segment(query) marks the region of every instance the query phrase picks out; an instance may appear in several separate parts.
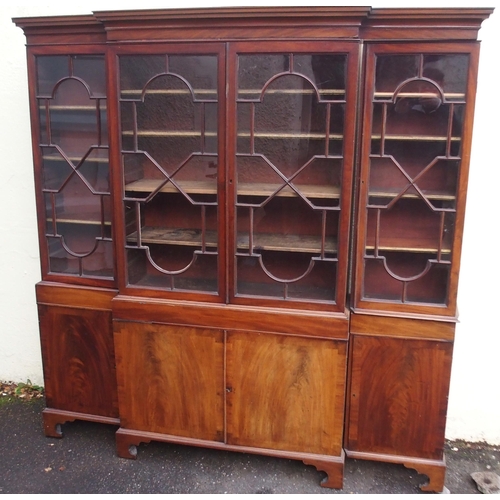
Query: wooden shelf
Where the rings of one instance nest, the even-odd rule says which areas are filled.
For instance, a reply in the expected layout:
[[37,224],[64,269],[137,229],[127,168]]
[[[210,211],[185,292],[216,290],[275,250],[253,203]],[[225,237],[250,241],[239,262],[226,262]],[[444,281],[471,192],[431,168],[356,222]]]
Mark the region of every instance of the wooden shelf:
[[[201,137],[201,131],[188,131],[166,130],[141,130],[137,131],[137,137],[149,137],[153,138],[168,137],[183,137],[187,138],[192,137]],[[135,135],[134,131],[126,130],[122,132],[122,136],[133,136]],[[204,133],[204,137],[216,137],[218,133],[205,131]]]
[[[342,140],[344,135],[338,134],[331,134],[327,135],[322,133],[278,133],[256,132],[252,134],[249,132],[242,132],[237,134],[237,138],[248,138],[252,137],[258,139],[297,139],[302,140],[306,139],[321,140],[329,139],[330,140]],[[189,138],[202,136],[201,131],[187,131],[165,130],[138,130],[136,135],[139,137],[162,138],[176,138],[180,137]],[[203,133],[203,137],[217,137],[217,133],[207,131]],[[124,130],[121,135],[130,137],[135,135],[133,131],[129,130]]]
[[[253,246],[254,250],[263,250],[293,252],[308,253],[321,253],[321,237],[311,236],[288,235],[272,234],[256,234],[253,238]],[[164,244],[194,247],[202,247],[202,231],[198,229],[164,228],[154,227],[143,227],[141,231],[141,242],[147,244]],[[205,231],[205,246],[209,248],[213,248],[217,247],[217,231]],[[239,233],[237,237],[237,246],[238,250],[249,250],[249,238],[247,234]],[[329,236],[325,241],[325,253],[335,253],[337,249],[335,238]],[[126,237],[129,242],[137,242],[137,231]]]
[[[391,99],[395,97],[398,98],[419,98],[424,99],[440,97],[438,93],[426,92],[419,93],[417,92],[402,92],[397,94],[397,95],[393,92],[384,92],[374,92],[374,99]],[[444,93],[445,100],[451,99],[455,100],[460,99],[465,99],[465,93]]]
[[[45,155],[41,157],[44,161],[48,161],[61,162],[67,163],[65,158],[59,155]],[[84,162],[99,163],[104,163],[108,164],[110,159],[106,158],[97,158],[87,157]],[[78,157],[67,157],[73,163],[78,163],[83,159]],[[46,147],[51,147],[50,145]]]
[[[448,193],[444,191],[434,191],[430,193],[424,193],[425,197],[430,200],[452,201],[456,200],[456,196]],[[368,194],[369,197],[384,198],[393,198],[399,195],[401,191],[393,191],[385,190],[383,191],[370,191]],[[420,195],[416,193],[405,193],[401,198],[410,199],[421,199]]]
[[[340,199],[340,189],[338,186],[320,185],[295,185],[307,198],[336,199]],[[280,184],[255,183],[239,183],[237,186],[237,196],[270,196],[283,185]],[[178,181],[179,186],[188,194],[217,194],[217,186],[216,182],[206,181]],[[155,191],[163,181],[155,179],[142,179],[128,184],[124,187],[126,192],[144,192],[149,193]],[[296,197],[298,196],[294,190],[286,186],[275,196],[282,197]],[[165,193],[177,193],[178,191],[172,183],[169,182],[161,188],[160,192]]]
[[[433,242],[429,242],[424,239],[418,241],[408,242],[408,245],[403,246],[404,241],[397,237],[389,239],[385,238],[384,244],[380,244],[378,247],[378,252],[390,252],[413,253],[423,254],[421,253],[438,254],[438,249]],[[441,249],[441,253],[446,255],[451,254],[451,249],[447,244]],[[375,251],[375,245],[367,245],[364,250],[371,251]]]
[[[260,132],[256,132],[252,134],[254,138],[267,139],[306,139],[323,140],[327,139],[334,140],[342,140],[344,135],[338,134],[329,134],[328,136],[324,133],[274,133]],[[241,132],[237,134],[238,138],[250,138],[251,136],[250,132]]]
[[[208,194],[210,195],[217,194],[217,181],[183,181],[176,181],[179,186],[188,194]],[[125,185],[125,192],[141,192],[150,193],[155,191],[165,180],[151,179],[141,179]],[[162,193],[177,193],[179,192],[175,186],[170,182],[169,182],[159,190]]]
[[[308,95],[313,95],[317,93],[315,89],[267,89],[264,94],[285,94]],[[317,92],[321,95],[345,95],[345,89],[321,89]],[[238,94],[254,94],[258,95],[262,93],[262,89],[242,89],[238,89]]]
[[[388,140],[397,141],[407,141],[418,142],[416,141],[425,142],[446,142],[449,138],[445,136],[421,135],[407,135],[385,134],[384,138],[387,142]],[[371,136],[371,140],[381,140],[382,136],[379,134],[375,134]],[[459,142],[461,139],[461,137],[454,136],[449,139],[453,142]]]
[[[335,199],[340,199],[340,187],[331,185],[298,185],[294,184],[297,189],[305,196],[308,198]],[[237,185],[237,196],[270,196],[283,185],[281,184],[254,183],[241,183]],[[297,193],[287,185],[275,196],[280,197],[298,197]]]
[[[265,250],[290,252],[311,253],[321,253],[321,237],[315,236],[272,234],[255,234],[253,240],[253,246],[254,250]],[[325,240],[325,253],[336,253],[337,249],[336,239],[333,237],[327,237]],[[245,250],[249,249],[249,244],[248,235],[242,235],[238,234],[237,249]]]
[[[49,111],[78,111],[91,112],[95,112],[97,108],[96,106],[86,105],[53,105],[49,104]],[[101,111],[105,111],[107,107],[100,104],[98,109]],[[40,105],[38,109],[45,109],[45,105]],[[105,100],[103,97],[98,100]]]
[[[201,247],[202,243],[202,231],[198,229],[169,228],[153,227],[146,226],[141,229],[141,239],[142,243],[151,244],[164,244],[197,247]],[[205,245],[210,248],[217,247],[217,231],[205,231]],[[127,240],[130,242],[137,242],[137,231],[128,235]]]
[[[55,219],[57,224],[63,224],[84,225],[101,225],[101,220],[91,219],[85,219],[79,218],[75,215],[76,216],[67,216]],[[104,221],[104,226],[111,226],[111,221]],[[54,219],[50,218],[47,218],[46,221],[52,223]]]

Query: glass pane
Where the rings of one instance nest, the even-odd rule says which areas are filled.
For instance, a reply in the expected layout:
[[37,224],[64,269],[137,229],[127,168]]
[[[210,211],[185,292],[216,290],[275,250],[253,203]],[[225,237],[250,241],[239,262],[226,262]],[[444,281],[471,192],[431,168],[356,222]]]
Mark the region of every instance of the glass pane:
[[469,60],[469,55],[465,54],[412,54],[408,55],[378,55],[376,59],[376,82],[375,87],[376,97],[381,98],[387,97],[387,94],[393,93],[403,82],[417,78],[424,78],[430,80],[440,87],[446,95],[447,100],[464,100],[466,91]]
[[217,183],[218,165],[217,152],[218,148],[217,59],[214,55],[199,56],[163,54],[152,56],[120,56],[122,157],[125,185],[125,210],[127,222],[128,283],[138,286],[180,291],[217,292],[218,234]]
[[86,83],[90,90],[92,97],[100,97],[102,98],[106,96],[106,85],[105,62],[101,56],[87,55],[77,55],[72,57],[73,71],[74,76],[80,78]]
[[[237,263],[237,272],[240,278],[238,285],[238,291],[241,295],[265,297],[288,300],[303,300],[305,296],[314,301],[335,301],[336,267],[336,262],[331,262],[316,260],[312,261],[304,255],[297,254],[287,257],[286,266],[283,266],[283,252],[272,252],[262,251],[265,265],[261,264],[259,257],[251,257],[239,256]],[[297,275],[302,275],[307,273],[302,280],[297,280]],[[297,274],[289,273],[293,269],[297,270]],[[270,273],[272,269],[272,277],[265,272]]]
[[420,198],[425,200],[435,208],[455,208],[456,201],[459,165],[459,160],[437,159],[425,165],[420,164],[414,157],[404,158],[398,162],[394,156],[388,157],[374,157],[371,162],[369,186],[369,205],[386,206],[391,203],[399,197],[410,198]]
[[105,64],[103,55],[73,55],[69,56],[41,56],[37,58],[37,86],[40,123],[41,171],[46,209],[46,225],[50,272],[90,277],[113,277],[114,270],[111,231],[111,211],[107,133],[107,114],[105,94]]
[[[376,72],[375,93],[393,93],[401,83],[407,80],[418,76],[419,56],[412,54],[410,55],[377,55],[376,60]],[[382,97],[387,97],[383,95]]]
[[345,100],[346,66],[347,60],[344,54],[294,54],[294,71],[301,74],[310,79],[319,91],[320,100]]
[[169,71],[180,76],[187,81],[193,90],[195,99],[207,100],[217,102],[217,57],[204,55],[180,55],[182,56],[171,55],[169,58]]
[[69,75],[69,62],[70,60],[68,56],[41,56],[36,58],[37,76],[37,95],[42,96],[51,97],[57,82]]
[[[406,255],[395,253],[389,259],[381,258],[366,258],[365,263],[365,275],[363,295],[368,299],[376,299],[404,303],[437,304],[442,305],[446,304],[447,296],[447,287],[450,269],[448,265],[430,263],[426,256],[422,255],[418,258],[408,259]],[[409,276],[395,276],[387,272],[388,267],[387,260],[391,260],[389,265],[393,269],[400,267],[401,272]],[[419,279],[412,279],[412,275],[419,275],[428,265],[428,270]]]
[[191,291],[216,293],[218,280],[217,273],[218,262],[217,256],[206,253],[190,253],[177,246],[171,246],[161,243],[160,245],[148,244],[149,252],[131,248],[127,248],[127,255],[129,274],[129,284],[142,287],[182,292],[187,290]]
[[287,300],[335,301],[337,258],[337,243],[342,172],[346,56],[334,54],[290,54],[241,54],[238,59],[237,139],[236,173],[237,177],[237,240],[236,245],[237,267],[236,293],[244,295],[272,297]]
[[162,55],[156,56],[150,55],[146,56],[141,55],[137,56],[120,56],[119,68],[120,80],[120,90],[122,99],[131,98],[139,98],[142,91],[150,79],[159,74],[165,73],[166,69],[166,58]]
[[443,90],[449,100],[458,99],[464,100],[467,86],[469,59],[469,54],[444,54],[434,55],[424,55],[424,64],[423,75],[428,78],[436,82]]
[[[64,239],[58,237],[47,237],[48,245],[50,269],[52,273],[76,275],[84,277],[92,277],[113,278],[113,249],[112,242],[108,240],[97,240],[95,232],[88,228],[84,228],[83,232],[74,232],[73,236],[66,232],[68,236]],[[85,258],[78,255],[74,255],[67,251],[66,241],[70,241],[73,245],[78,238],[88,240],[92,239],[96,240],[96,246],[92,254],[92,258]]]
[[248,55],[240,55],[238,58],[238,99],[258,99],[266,83],[272,78],[279,74],[288,72],[290,67],[290,54],[250,54]]
[[37,94],[40,96],[51,97],[57,83],[63,79],[71,76],[77,78],[85,83],[91,96],[97,98],[106,98],[106,86],[105,63],[103,56],[99,55],[63,55],[61,56],[41,56],[37,58]]

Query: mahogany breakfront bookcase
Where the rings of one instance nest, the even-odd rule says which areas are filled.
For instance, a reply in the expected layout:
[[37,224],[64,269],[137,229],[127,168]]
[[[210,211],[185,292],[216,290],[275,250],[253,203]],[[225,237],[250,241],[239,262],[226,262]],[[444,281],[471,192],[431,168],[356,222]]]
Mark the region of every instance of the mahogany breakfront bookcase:
[[14,19],[27,35],[32,131],[43,280],[37,287],[47,406],[43,414],[46,435],[61,436],[60,423],[80,419],[116,424],[118,456],[134,458],[138,444],[154,440],[298,459],[328,473],[324,486],[342,488],[344,456],[401,463],[429,476],[428,491],[444,489],[444,429],[456,315],[456,298],[479,50],[477,31],[493,9],[371,9],[365,6],[96,12],[88,16]]

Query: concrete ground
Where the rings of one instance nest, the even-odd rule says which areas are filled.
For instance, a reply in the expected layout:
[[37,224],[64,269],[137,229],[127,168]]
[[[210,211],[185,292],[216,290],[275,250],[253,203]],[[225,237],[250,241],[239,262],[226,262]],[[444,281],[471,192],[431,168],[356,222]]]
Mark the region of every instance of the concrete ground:
[[[117,427],[80,421],[66,424],[63,427],[64,439],[46,438],[43,433],[41,412],[44,406],[44,399],[30,401],[12,400],[0,404],[0,494],[122,494],[129,493],[204,494],[390,494],[407,494],[422,493],[418,486],[426,480],[414,471],[399,465],[346,459],[344,489],[340,491],[322,488],[319,484],[324,474],[298,461],[172,445],[157,442],[139,446],[137,461],[118,458],[115,453],[114,433]],[[447,466],[446,486],[452,493],[481,494],[469,474],[479,471],[490,471],[500,475],[500,447],[463,443],[447,443]]]

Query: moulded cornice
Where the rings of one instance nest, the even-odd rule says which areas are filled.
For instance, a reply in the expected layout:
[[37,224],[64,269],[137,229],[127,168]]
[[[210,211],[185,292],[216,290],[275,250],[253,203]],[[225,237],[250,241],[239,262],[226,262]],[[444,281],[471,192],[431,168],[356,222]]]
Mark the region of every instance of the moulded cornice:
[[445,40],[465,40],[476,39],[482,22],[492,14],[494,8],[400,8],[336,7],[259,7],[168,9],[97,11],[90,15],[13,18],[13,22],[25,32],[29,44],[43,43],[47,36],[57,36],[51,43],[79,41],[86,36],[97,36],[96,41],[109,41],[177,39],[193,39],[302,38],[342,38],[376,40],[408,40],[412,39]]
[[67,16],[25,17],[11,19],[15,24],[23,30],[26,37],[28,45],[45,44],[67,44],[84,43],[88,37],[91,37],[93,42],[105,42],[105,33],[104,26],[92,15],[69,15]]
[[372,10],[364,23],[360,34],[361,38],[368,40],[372,39],[403,40],[417,39],[438,40],[465,40],[476,39],[479,30],[483,21],[493,13],[494,8],[381,8]]

